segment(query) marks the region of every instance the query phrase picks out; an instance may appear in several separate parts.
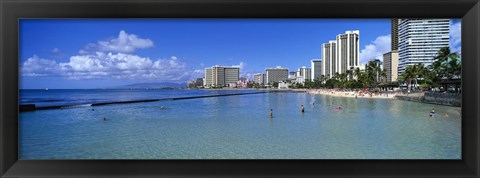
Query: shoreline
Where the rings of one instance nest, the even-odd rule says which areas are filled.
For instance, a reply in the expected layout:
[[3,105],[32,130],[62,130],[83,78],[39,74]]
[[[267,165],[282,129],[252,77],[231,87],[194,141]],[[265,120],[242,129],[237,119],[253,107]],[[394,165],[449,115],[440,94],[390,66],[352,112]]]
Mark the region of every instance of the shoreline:
[[355,97],[359,98],[363,98],[382,99],[395,99],[396,94],[392,93],[379,93],[381,94],[373,93],[369,93],[358,91],[342,91],[331,89],[303,89],[306,93],[320,95],[324,95],[338,97],[355,98]]

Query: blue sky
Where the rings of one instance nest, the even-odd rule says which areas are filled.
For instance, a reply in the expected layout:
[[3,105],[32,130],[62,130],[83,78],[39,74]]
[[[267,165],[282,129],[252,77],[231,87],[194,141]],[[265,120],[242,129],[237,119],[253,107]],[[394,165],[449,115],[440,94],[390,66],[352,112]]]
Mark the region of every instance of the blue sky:
[[[203,68],[215,65],[232,65],[241,66],[241,76],[252,77],[254,73],[264,72],[266,67],[284,66],[293,71],[303,66],[310,66],[310,60],[321,58],[321,44],[335,39],[336,35],[349,30],[360,30],[360,61],[363,63],[373,58],[379,58],[381,54],[390,50],[390,19],[140,19],[76,19],[54,20],[28,19],[20,21],[20,88],[102,88],[135,83],[154,82],[182,82],[203,76]],[[457,20],[452,22],[452,29],[457,28],[451,35],[452,44],[459,46],[460,22]]]

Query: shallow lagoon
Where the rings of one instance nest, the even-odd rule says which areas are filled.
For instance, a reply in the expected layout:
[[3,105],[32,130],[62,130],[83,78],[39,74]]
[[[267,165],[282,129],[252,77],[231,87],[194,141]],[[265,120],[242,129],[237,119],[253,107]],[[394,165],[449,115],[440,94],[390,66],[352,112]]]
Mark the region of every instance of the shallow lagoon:
[[[268,93],[260,94],[182,100],[75,108],[59,110],[46,110],[20,113],[20,159],[461,159],[461,123],[460,108],[388,99],[352,98],[343,98],[302,93]],[[428,114],[433,107],[438,115],[430,119]],[[331,109],[341,105],[344,109],[340,111]],[[305,105],[305,113],[300,112],[301,104]],[[273,109],[273,118],[269,117],[269,109]],[[163,105],[167,109],[159,109]],[[107,121],[103,121],[103,117],[107,117]]]

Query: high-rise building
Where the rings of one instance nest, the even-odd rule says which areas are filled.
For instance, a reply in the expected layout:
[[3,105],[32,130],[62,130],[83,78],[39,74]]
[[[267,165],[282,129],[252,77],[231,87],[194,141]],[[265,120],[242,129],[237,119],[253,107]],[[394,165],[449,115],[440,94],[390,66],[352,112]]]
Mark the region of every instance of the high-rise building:
[[331,78],[335,72],[338,72],[334,69],[336,69],[336,41],[332,40],[327,43],[322,44],[322,57],[323,61],[322,66],[322,74],[325,75],[326,78]]
[[261,85],[265,85],[265,74],[260,73],[256,73],[255,75],[254,73],[254,83],[260,84]]
[[398,25],[399,19],[393,18],[391,20],[391,50],[394,51],[398,50]]
[[442,47],[449,47],[449,31],[450,19],[400,19],[398,26],[398,46],[399,60],[398,73],[401,74],[405,71],[406,67],[410,65],[421,64],[428,66],[432,64],[435,60],[434,58]]
[[322,51],[321,74],[325,76],[327,80],[332,77],[336,73],[346,73],[347,70],[353,69],[359,66],[359,45],[360,35],[358,30],[351,31],[346,31],[345,34],[341,34],[337,35],[336,40],[332,40],[327,43],[322,44]]
[[223,87],[228,85],[228,84],[237,82],[239,79],[239,67],[221,66],[216,65],[210,68],[206,68],[205,71],[205,77],[206,81],[204,85],[208,87]]
[[321,59],[312,59],[311,62],[311,69],[312,73],[311,75],[312,81],[316,80],[320,80],[321,74],[322,76],[321,70],[322,72],[322,63]]
[[282,66],[278,66],[275,68],[266,68],[266,83],[271,85],[275,82],[277,82],[286,81],[288,78],[288,69],[286,68],[280,67]]
[[383,54],[383,62],[384,67],[383,67],[386,73],[386,81],[389,82],[397,81],[398,77],[398,51],[394,50]]
[[311,68],[308,68],[304,66],[300,68],[299,67],[297,74],[300,74],[297,76],[299,80],[298,82],[303,83],[306,81],[311,81]]
[[359,65],[359,32],[360,31],[357,30],[353,31],[346,31],[345,34],[341,34],[337,35],[337,48],[336,50],[338,61],[336,64],[337,69],[335,70],[339,73],[346,73],[347,70],[350,70]]

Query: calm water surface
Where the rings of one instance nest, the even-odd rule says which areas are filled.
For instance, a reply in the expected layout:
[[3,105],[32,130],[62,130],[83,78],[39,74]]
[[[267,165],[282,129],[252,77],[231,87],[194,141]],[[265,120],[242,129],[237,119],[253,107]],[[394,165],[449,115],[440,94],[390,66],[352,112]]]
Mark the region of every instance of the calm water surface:
[[[268,93],[260,94],[142,103],[75,108],[59,110],[46,110],[20,113],[19,123],[20,127],[20,159],[461,159],[461,120],[459,108],[387,99],[351,98],[342,98],[301,93]],[[429,118],[428,113],[434,107],[438,114],[433,118]],[[300,112],[301,104],[305,105],[305,113]],[[273,118],[269,117],[269,109],[273,109]],[[341,105],[345,110],[332,110]],[[162,105],[167,109],[159,109]],[[107,121],[103,121],[103,117],[107,117]]]

